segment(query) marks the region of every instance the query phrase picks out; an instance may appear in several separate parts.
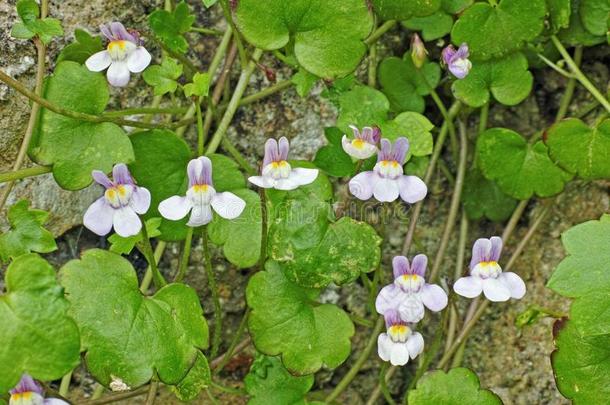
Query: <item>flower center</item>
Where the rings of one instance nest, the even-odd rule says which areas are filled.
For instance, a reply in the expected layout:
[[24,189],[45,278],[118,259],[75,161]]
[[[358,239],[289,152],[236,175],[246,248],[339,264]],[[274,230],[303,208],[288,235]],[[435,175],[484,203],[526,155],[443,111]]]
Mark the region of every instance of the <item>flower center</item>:
[[416,274],[405,274],[395,279],[395,283],[406,293],[415,293],[419,292],[425,283],[424,278]]
[[403,169],[401,165],[397,161],[393,160],[382,160],[376,164],[374,169],[381,177],[385,177],[393,179],[397,178],[403,174]]
[[216,193],[215,189],[211,186],[206,184],[194,184],[187,192],[187,196],[193,204],[202,205],[210,205],[212,198]]
[[496,278],[502,273],[502,269],[498,263],[494,261],[486,261],[478,263],[472,271],[472,275],[475,275],[484,279],[489,278]]
[[262,172],[263,176],[271,177],[274,179],[284,179],[289,177],[291,170],[290,164],[287,161],[283,160],[281,161],[275,161],[270,163],[264,167]]
[[467,71],[471,69],[472,65],[469,59],[459,58],[458,58],[451,64],[460,69]]
[[123,40],[116,40],[110,42],[107,47],[107,50],[110,56],[113,61],[119,61],[125,59],[136,47],[136,45],[129,41]]
[[10,405],[37,405],[42,404],[44,400],[42,396],[35,392],[29,391],[24,392],[20,392],[12,394],[10,398]]
[[403,324],[397,324],[389,327],[387,332],[393,342],[398,343],[398,342],[402,343],[406,342],[411,333],[411,331],[409,327]]
[[109,188],[105,191],[105,197],[107,201],[112,207],[117,208],[128,205],[131,199],[133,192],[133,186],[125,184],[126,185],[121,184],[116,186]]
[[366,142],[364,140],[357,138],[351,141],[352,145],[353,146],[358,149],[362,149],[366,146]]

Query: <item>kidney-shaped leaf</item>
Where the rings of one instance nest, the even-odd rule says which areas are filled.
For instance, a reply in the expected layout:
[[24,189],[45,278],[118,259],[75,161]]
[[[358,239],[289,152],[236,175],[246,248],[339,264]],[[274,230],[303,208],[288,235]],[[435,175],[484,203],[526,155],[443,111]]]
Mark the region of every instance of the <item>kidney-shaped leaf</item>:
[[476,374],[467,368],[455,368],[446,373],[441,370],[430,372],[426,374],[419,380],[415,389],[410,391],[408,397],[409,404],[416,405],[427,405],[431,404],[440,405],[459,405],[463,404],[476,405],[499,405],[503,403],[498,396],[492,392],[488,390],[480,388],[479,380]]
[[235,11],[235,22],[247,40],[256,46],[268,50],[279,49],[294,41],[294,53],[299,63],[306,69],[319,77],[330,78],[346,75],[354,70],[367,50],[363,40],[372,29],[372,16],[364,0],[295,0],[291,1],[279,0],[262,1],[258,0],[240,0]]
[[585,179],[610,179],[610,119],[604,120],[595,127],[591,128],[577,118],[571,118],[560,122],[551,127],[547,133],[546,143],[551,157],[557,164],[566,170]]
[[341,364],[349,355],[351,346],[350,339],[354,332],[354,327],[348,315],[336,305],[313,303],[320,291],[299,286],[289,281],[283,274],[279,264],[268,260],[265,270],[254,275],[249,282],[246,292],[247,302],[252,311],[248,320],[249,330],[255,346],[260,352],[272,356],[281,355],[283,365],[294,374],[301,375],[314,373],[323,366],[334,368]]
[[489,102],[490,92],[497,101],[505,105],[516,105],[525,99],[531,92],[534,77],[528,69],[528,60],[522,53],[518,52],[502,58],[490,60],[486,62],[474,62],[472,69],[466,78],[453,82],[452,89],[454,96],[472,107],[480,107]]
[[[92,182],[91,174],[92,170],[110,171],[115,163],[127,163],[133,161],[133,151],[127,135],[120,127],[113,123],[94,123],[70,118],[42,108],[39,124],[30,147],[30,155],[36,162],[46,165],[53,165],[53,175],[58,184],[63,188],[71,190],[83,189]],[[99,114],[103,112],[109,100],[108,86],[103,74],[90,72],[87,68],[75,62],[65,61],[58,64],[52,76],[47,80],[45,88],[45,98],[59,106],[74,111],[92,114]]]
[[561,295],[569,297],[582,297],[600,288],[610,289],[610,242],[610,215],[604,215],[598,220],[589,221],[575,226],[563,233],[561,239],[568,256],[561,261],[548,282],[547,286]]
[[198,349],[207,347],[208,341],[208,329],[197,294],[193,289],[183,284],[170,284],[162,288],[152,297],[141,295],[136,274],[130,263],[121,256],[103,250],[93,249],[85,252],[80,260],[72,260],[61,269],[60,278],[71,305],[70,313],[80,327],[82,347],[86,352],[85,358],[89,372],[104,386],[120,381],[132,388],[145,384],[156,374],[165,384],[177,384],[183,379],[196,360]]
[[439,9],[441,5],[441,0],[371,0],[376,14],[385,20],[405,20],[414,17],[420,17],[430,15]]
[[538,141],[531,146],[522,136],[511,130],[503,128],[491,128],[480,134],[477,143],[478,162],[486,178],[495,181],[503,192],[517,199],[524,200],[535,194],[541,197],[548,197],[563,191],[564,184],[572,176],[555,165],[550,159],[547,148],[542,141]]
[[473,169],[468,172],[466,176],[462,198],[464,209],[469,219],[479,219],[484,216],[489,219],[496,222],[501,222],[509,218],[513,212],[517,204],[516,200],[502,192],[499,188],[496,183],[485,178],[479,169]]
[[469,45],[472,57],[479,59],[485,59],[506,54],[519,49],[527,42],[532,40],[540,34],[544,26],[544,21],[547,11],[545,0],[501,0],[497,6],[493,6],[485,2],[478,2],[467,8],[454,25],[451,35],[453,43],[458,44],[465,43]]
[[4,393],[16,385],[25,371],[37,379],[47,381],[58,379],[78,365],[80,348],[79,332],[75,323],[67,314],[68,305],[61,288],[56,281],[54,269],[43,259],[36,254],[31,253],[18,257],[8,266],[5,277],[7,293],[0,296],[0,340],[4,348],[0,351],[0,392]]

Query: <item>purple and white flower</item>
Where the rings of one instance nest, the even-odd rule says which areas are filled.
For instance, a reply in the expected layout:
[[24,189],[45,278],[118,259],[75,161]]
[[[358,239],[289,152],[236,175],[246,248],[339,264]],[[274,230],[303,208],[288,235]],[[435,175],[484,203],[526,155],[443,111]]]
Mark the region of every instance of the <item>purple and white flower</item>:
[[43,389],[32,377],[27,374],[23,374],[17,386],[10,390],[10,394],[9,405],[69,405],[69,403],[59,399],[53,398],[45,399],[43,395]]
[[468,59],[469,55],[469,49],[467,44],[463,42],[457,50],[451,45],[450,45],[443,49],[442,54],[442,58],[444,63],[452,74],[459,79],[462,79],[466,77],[472,67],[472,62]]
[[101,236],[108,234],[114,226],[115,233],[123,237],[133,236],[140,232],[142,223],[138,215],[146,213],[150,205],[151,199],[150,192],[145,188],[137,186],[126,165],[121,163],[113,166],[113,178],[112,182],[103,172],[96,170],[92,172],[93,179],[99,184],[105,187],[105,193],[88,208],[84,215],[83,225],[93,232]]
[[401,137],[396,140],[393,149],[390,141],[386,139],[381,139],[381,149],[378,155],[377,163],[372,171],[366,171],[359,174],[352,178],[349,183],[349,190],[355,197],[361,200],[367,200],[373,196],[380,202],[391,202],[395,200],[400,196],[406,203],[415,203],[423,199],[427,193],[427,186],[419,177],[411,175],[404,175],[403,166],[409,147],[408,139]]
[[378,338],[378,353],[380,358],[385,361],[389,361],[393,366],[401,366],[407,364],[410,359],[414,359],[423,352],[424,346],[424,341],[421,334],[412,330],[400,317],[397,311],[391,310],[386,312],[384,316],[388,333],[381,333]]
[[268,139],[265,144],[265,151],[262,169],[261,176],[252,176],[247,179],[252,183],[263,188],[272,188],[280,190],[292,190],[304,185],[312,183],[318,177],[318,170],[307,168],[296,168],[292,169],[290,164],[287,161],[289,150],[289,143],[286,137],[281,137],[278,142],[274,139]]
[[383,315],[389,311],[398,310],[400,316],[403,321],[411,323],[419,322],[424,316],[424,306],[434,312],[439,312],[447,306],[448,298],[444,290],[439,285],[426,283],[424,277],[428,260],[426,255],[420,254],[413,258],[412,264],[405,256],[395,256],[392,263],[394,278],[393,284],[388,285],[381,289],[376,300],[376,311]]
[[377,144],[380,138],[380,130],[376,127],[364,127],[361,132],[357,127],[350,125],[354,135],[352,140],[348,139],[346,135],[343,135],[342,142],[342,147],[347,154],[357,159],[367,159],[372,156],[378,151]]
[[190,212],[191,214],[187,225],[191,227],[198,227],[209,223],[213,218],[212,209],[220,216],[227,219],[234,219],[240,216],[246,205],[245,201],[231,192],[223,192],[219,193],[214,189],[212,179],[212,163],[209,158],[202,156],[190,161],[187,168],[187,172],[189,180],[189,188],[184,196],[173,196],[161,202],[158,208],[163,217],[170,220],[179,220],[183,218]]
[[142,46],[142,42],[137,31],[132,31],[128,32],[120,22],[113,22],[105,26],[104,24],[100,28],[102,33],[109,41],[107,49],[96,53],[91,56],[86,60],[85,64],[88,69],[95,72],[99,72],[108,69],[107,74],[108,81],[112,86],[123,87],[128,84],[130,77],[130,73],[138,73],[143,71],[151,62],[151,56],[147,50]]
[[498,302],[506,301],[511,298],[520,299],[526,294],[526,287],[523,281],[517,274],[510,272],[503,272],[498,262],[502,248],[502,238],[495,236],[489,239],[483,238],[477,240],[473,246],[472,257],[470,265],[470,276],[460,278],[455,283],[453,287],[454,291],[458,294],[468,298],[473,298],[478,296],[483,292],[486,298],[491,301]]

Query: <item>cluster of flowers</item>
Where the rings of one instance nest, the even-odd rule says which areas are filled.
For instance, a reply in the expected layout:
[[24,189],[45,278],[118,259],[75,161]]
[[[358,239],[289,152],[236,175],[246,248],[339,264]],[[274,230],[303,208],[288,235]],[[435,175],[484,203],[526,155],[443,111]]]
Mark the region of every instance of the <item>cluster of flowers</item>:
[[[108,234],[113,228],[118,235],[125,237],[136,235],[141,231],[142,223],[139,216],[147,212],[151,203],[151,194],[146,188],[137,186],[126,165],[121,163],[114,166],[112,181],[102,172],[95,169],[92,173],[93,179],[105,188],[104,194],[89,207],[84,215],[83,222],[88,229],[101,236]],[[231,192],[218,192],[213,188],[212,173],[212,162],[208,157],[202,156],[189,161],[186,171],[189,181],[189,186],[185,196],[172,196],[160,202],[158,209],[163,217],[170,220],[180,220],[190,213],[187,225],[191,227],[198,227],[209,223],[212,219],[214,211],[223,218],[234,219],[240,216],[246,205],[245,201]],[[311,183],[317,178],[318,170],[306,168],[292,168],[287,161],[289,146],[288,140],[284,136],[278,142],[274,139],[269,139],[265,145],[265,152],[261,176],[251,176],[248,181],[260,187],[290,190]]]

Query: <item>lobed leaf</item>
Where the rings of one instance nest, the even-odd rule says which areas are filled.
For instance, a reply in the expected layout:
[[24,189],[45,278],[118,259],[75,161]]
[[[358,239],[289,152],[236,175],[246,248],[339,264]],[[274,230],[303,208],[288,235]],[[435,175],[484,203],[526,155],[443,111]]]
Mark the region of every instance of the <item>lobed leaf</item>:
[[164,58],[161,65],[153,65],[148,67],[143,73],[143,77],[146,83],[154,87],[154,95],[162,95],[168,93],[174,93],[178,86],[177,79],[182,75],[183,67],[173,59],[168,57],[169,58]]
[[74,33],[75,37],[75,41],[62,49],[57,59],[57,63],[64,61],[73,61],[82,64],[92,55],[103,50],[102,41],[101,37],[97,36],[93,36],[86,31],[81,29],[76,29]]
[[188,51],[188,43],[184,37],[183,34],[189,31],[196,18],[190,11],[188,4],[184,1],[180,1],[176,6],[172,12],[158,9],[148,16],[149,24],[152,30],[168,48],[176,52],[184,54]]

